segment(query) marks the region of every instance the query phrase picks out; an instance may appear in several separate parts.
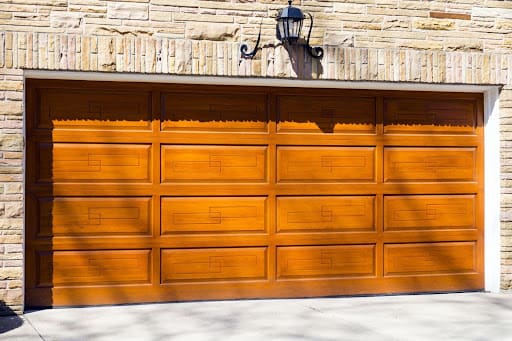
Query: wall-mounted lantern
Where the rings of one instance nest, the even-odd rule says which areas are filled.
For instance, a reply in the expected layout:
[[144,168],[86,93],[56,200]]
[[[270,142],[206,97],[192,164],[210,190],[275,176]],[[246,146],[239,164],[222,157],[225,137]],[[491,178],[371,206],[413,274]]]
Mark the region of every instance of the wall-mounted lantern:
[[[313,18],[310,13],[306,13],[309,17],[310,21],[310,25],[306,43],[301,43],[301,33],[303,25],[303,21],[307,18],[299,8],[291,6],[292,0],[288,0],[288,6],[280,10],[277,17],[276,32],[277,38],[281,41],[283,45],[288,45],[290,46],[296,44],[304,47],[309,54],[314,58],[322,58],[323,54],[323,49],[320,47],[312,47],[309,42],[313,25]],[[257,39],[255,48],[251,52],[247,52],[248,48],[247,44],[242,44],[240,49],[242,58],[253,58],[259,48],[259,45],[261,33],[261,28]]]

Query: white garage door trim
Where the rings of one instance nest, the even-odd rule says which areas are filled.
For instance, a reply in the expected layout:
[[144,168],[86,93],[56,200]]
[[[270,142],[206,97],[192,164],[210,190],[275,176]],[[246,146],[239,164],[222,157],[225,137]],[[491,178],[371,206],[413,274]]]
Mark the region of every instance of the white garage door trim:
[[417,91],[471,92],[484,94],[485,128],[485,221],[485,290],[491,292],[499,292],[501,272],[500,263],[500,252],[501,248],[500,235],[500,140],[499,117],[499,86],[437,84],[407,83],[373,82],[347,82],[341,81],[280,79],[209,77],[164,75],[130,74],[124,73],[120,74],[112,73],[24,70],[24,78],[101,81],[164,83],[199,84],[235,85],[285,87],[324,88],[382,90]]

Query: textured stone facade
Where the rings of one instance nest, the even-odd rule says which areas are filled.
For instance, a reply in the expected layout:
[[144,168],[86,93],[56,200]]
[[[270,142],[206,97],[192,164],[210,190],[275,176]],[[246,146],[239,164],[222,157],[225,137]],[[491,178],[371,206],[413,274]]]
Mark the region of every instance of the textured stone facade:
[[[504,85],[500,97],[501,140],[502,222],[502,290],[512,290],[512,158],[512,2],[483,0],[382,0],[349,0],[345,1],[319,0],[294,1],[295,5],[313,14],[315,20],[311,43],[325,48],[323,60],[312,60],[300,49],[287,50],[275,40],[275,17],[278,9],[286,5],[286,0],[140,0],[118,1],[90,0],[10,0],[0,3],[0,310],[21,312],[23,305],[23,232],[24,220],[23,189],[24,113],[23,102],[24,70],[29,69],[236,77],[246,77],[428,83]],[[251,50],[261,25],[262,48],[253,59],[240,59],[240,42],[248,42]]]

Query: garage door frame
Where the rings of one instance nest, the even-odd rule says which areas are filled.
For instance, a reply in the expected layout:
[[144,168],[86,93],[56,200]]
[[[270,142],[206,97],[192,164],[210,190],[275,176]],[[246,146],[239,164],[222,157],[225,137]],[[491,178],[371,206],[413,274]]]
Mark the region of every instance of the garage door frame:
[[[499,195],[500,191],[499,180],[500,173],[499,162],[499,113],[498,88],[488,86],[442,85],[372,82],[357,82],[356,89],[381,90],[432,91],[467,92],[473,92],[484,93],[484,102],[485,138],[484,147],[486,151],[484,164],[485,174],[485,250],[485,290],[494,292],[499,291],[500,271],[500,225],[499,214],[500,200]],[[266,79],[224,78],[214,78],[148,75],[115,74],[68,72],[25,71],[25,78],[63,79],[107,81],[172,83],[193,84],[246,85],[281,87],[324,87],[341,89],[354,88],[354,83],[348,82],[284,80]]]

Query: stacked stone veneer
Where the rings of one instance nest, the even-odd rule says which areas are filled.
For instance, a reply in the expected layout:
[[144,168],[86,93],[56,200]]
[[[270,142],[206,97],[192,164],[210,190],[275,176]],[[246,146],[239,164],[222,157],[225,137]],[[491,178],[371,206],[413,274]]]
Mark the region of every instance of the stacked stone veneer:
[[[9,0],[0,3],[0,311],[21,313],[23,306],[23,252],[24,204],[23,200],[24,114],[24,70],[28,69],[236,77],[252,77],[368,81],[503,85],[500,96],[502,208],[502,290],[512,290],[512,1],[470,0],[310,0],[294,1],[295,5],[313,14],[315,21],[311,43],[324,47],[326,56],[321,60],[312,60],[300,49],[287,50],[275,41],[275,17],[278,9],[286,5],[286,0],[136,0],[116,1],[94,0]],[[240,60],[239,49],[241,42],[248,42],[251,50],[261,25],[263,49],[251,60]]]

